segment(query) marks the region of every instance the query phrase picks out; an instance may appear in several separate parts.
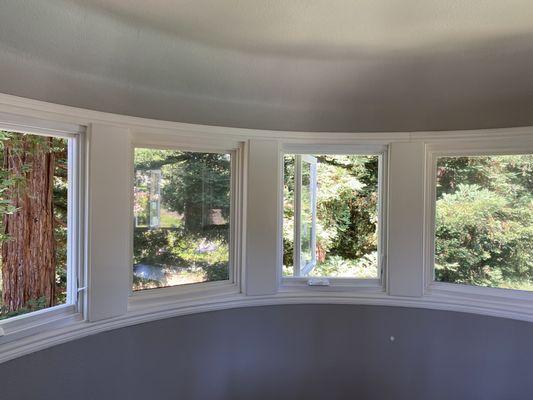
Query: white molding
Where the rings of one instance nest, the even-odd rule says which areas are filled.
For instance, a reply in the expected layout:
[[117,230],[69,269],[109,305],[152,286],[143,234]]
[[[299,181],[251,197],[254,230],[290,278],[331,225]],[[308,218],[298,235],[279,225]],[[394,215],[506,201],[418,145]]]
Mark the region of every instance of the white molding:
[[446,131],[394,132],[311,132],[264,130],[193,124],[158,120],[115,114],[79,108],[46,102],[0,93],[0,111],[17,115],[85,126],[91,123],[98,123],[116,125],[130,129],[132,136],[144,133],[154,135],[179,135],[192,138],[208,138],[213,136],[231,138],[235,140],[245,140],[242,138],[261,138],[280,139],[292,143],[307,143],[311,141],[316,144],[332,143],[339,144],[353,144],[356,139],[357,143],[382,144],[406,141],[422,141],[426,142],[448,140],[460,140],[504,138],[529,136],[533,135],[533,126],[491,129]]
[[522,127],[505,128],[487,129],[467,130],[445,131],[426,131],[412,132],[410,135],[410,141],[422,141],[428,143],[433,142],[454,141],[474,141],[490,143],[490,141],[500,139],[508,141],[512,138],[514,139],[525,138],[531,138],[533,134],[533,126],[526,126]]
[[[242,210],[240,259],[248,261],[248,271],[243,269],[235,278],[241,278],[241,286],[253,289],[254,297],[240,293],[239,282],[222,282],[207,286],[186,288],[179,293],[162,289],[135,294],[127,300],[130,285],[128,280],[130,265],[128,244],[120,242],[113,266],[120,269],[113,278],[116,285],[107,286],[109,270],[105,267],[110,261],[109,257],[102,258],[97,282],[107,299],[99,295],[98,311],[103,312],[110,306],[119,307],[113,313],[99,316],[109,318],[91,322],[83,321],[81,315],[68,308],[51,309],[20,318],[21,323],[31,324],[20,328],[20,337],[5,324],[0,324],[7,333],[0,342],[0,363],[42,349],[104,331],[175,316],[240,307],[292,304],[344,304],[412,307],[473,313],[533,322],[533,304],[531,297],[484,288],[482,292],[438,285],[427,285],[423,297],[406,297],[387,294],[382,286],[374,283],[344,290],[337,288],[309,287],[299,284],[282,285],[278,293],[279,281],[280,235],[274,225],[278,225],[280,201],[278,176],[272,177],[273,171],[279,174],[281,168],[279,144],[320,146],[331,151],[355,145],[381,145],[410,142],[415,148],[423,144],[435,149],[444,146],[471,151],[473,147],[467,141],[502,150],[524,148],[524,142],[531,149],[533,127],[442,132],[382,132],[376,133],[334,132],[292,132],[197,125],[124,116],[48,103],[0,94],[0,111],[2,115],[11,114],[17,120],[34,121],[28,124],[34,126],[36,121],[54,121],[54,126],[41,126],[47,132],[53,128],[58,135],[65,126],[99,127],[110,134],[123,135],[122,139],[115,138],[115,147],[122,160],[131,159],[131,142],[149,137],[148,141],[164,146],[181,141],[195,148],[215,142],[234,149],[236,143],[243,144],[240,177]],[[248,237],[246,219],[250,220],[248,203],[255,207],[265,205],[270,214],[255,219],[255,246],[271,248],[255,269],[249,266],[256,260],[244,242]],[[131,182],[126,184],[116,177],[113,188],[118,190],[121,199],[122,188],[129,188],[122,202],[131,206]],[[250,169],[250,145],[259,142],[270,142],[252,149],[252,153],[267,160],[262,164]],[[417,291],[409,287],[424,279],[424,273],[412,275],[412,281],[404,283],[404,290],[396,293],[412,294]],[[253,183],[256,191],[267,183],[270,190],[263,196],[250,197],[246,187]],[[113,251],[111,243],[106,243],[104,235],[106,231],[101,224],[101,235],[93,235],[93,240],[103,242],[98,247]],[[100,191],[103,200],[102,183],[93,176],[93,186],[89,194],[94,197]],[[403,262],[405,270],[418,270],[418,264],[411,259]],[[267,224],[271,224],[267,244],[259,235]],[[115,153],[106,150],[101,138],[100,149],[110,157],[116,157]],[[127,180],[131,172],[111,171]],[[400,163],[387,166],[389,172],[404,165]],[[394,279],[401,284],[396,273],[392,278],[389,273],[387,283]],[[99,255],[93,247],[92,262]],[[96,287],[93,276],[87,279],[93,283],[92,290]],[[98,273],[93,264],[91,274]],[[108,305],[111,297],[118,301]],[[120,286],[120,294],[115,291],[115,286]],[[126,147],[129,154],[121,153]],[[97,156],[93,160],[102,161]]]
[[392,295],[414,297],[419,297],[423,295],[424,281],[423,254],[424,212],[424,145],[422,142],[392,143],[389,150],[389,173],[387,198],[388,206],[387,237],[387,253],[386,285],[388,293]]
[[0,326],[2,329],[2,336],[0,336],[0,345],[10,341],[19,339],[20,337],[27,336],[27,332],[30,331],[37,326],[41,327],[53,321],[67,319],[77,314],[76,309],[76,305],[72,304],[64,304],[13,317],[0,321]]
[[[279,250],[278,274],[280,278],[281,287],[286,289],[292,287],[307,288],[309,277],[301,277],[295,272],[293,276],[283,276],[282,268],[283,264],[283,222],[284,188],[284,156],[288,154],[305,157],[311,154],[367,155],[373,155],[379,157],[378,170],[378,225],[377,229],[378,241],[378,277],[366,279],[347,277],[343,278],[327,277],[329,281],[328,290],[344,290],[348,288],[371,287],[385,287],[386,279],[387,227],[387,198],[389,151],[389,144],[366,144],[354,139],[348,144],[335,144],[323,145],[308,141],[307,143],[295,143],[285,139],[280,145],[279,178],[279,195],[278,206],[280,210],[278,218],[278,234],[280,239]],[[296,239],[299,235],[298,210],[298,184],[295,184],[295,212],[294,235]],[[294,265],[299,264],[297,246],[294,245]],[[295,175],[297,177],[300,164],[296,162]],[[315,288],[308,288],[308,290],[318,290]]]
[[[131,155],[133,160],[135,148],[141,148],[185,151],[196,152],[208,152],[226,154],[231,156],[230,166],[231,170],[230,209],[230,235],[231,239],[229,245],[229,279],[223,281],[205,282],[152,289],[132,291],[133,271],[130,267],[130,277],[131,297],[138,301],[143,298],[147,301],[162,298],[168,301],[179,299],[184,295],[216,291],[225,286],[229,286],[232,293],[241,291],[241,275],[243,258],[243,237],[245,230],[243,223],[244,214],[243,199],[245,195],[244,189],[245,142],[223,140],[214,142],[213,140],[199,139],[192,142],[179,137],[173,137],[165,136],[163,142],[160,136],[152,136],[147,133],[135,134],[131,141]],[[134,229],[133,222],[130,226],[130,246],[129,259],[133,260],[134,249],[133,244]],[[133,221],[133,179],[130,179],[130,221]],[[221,293],[225,293],[224,288]]]
[[500,299],[514,298],[522,299],[533,303],[533,292],[497,288],[479,287],[469,285],[442,283],[434,280],[435,246],[436,192],[437,158],[441,156],[467,156],[490,155],[528,154],[533,153],[533,128],[520,128],[513,131],[528,134],[510,139],[498,137],[492,140],[482,139],[472,140],[472,137],[460,143],[450,142],[441,140],[425,144],[425,164],[424,201],[424,233],[423,237],[424,279],[424,294],[433,292],[462,294],[483,297],[486,293]]
[[354,138],[371,143],[409,140],[410,134],[406,132],[312,132],[267,130],[195,124],[158,120],[103,112],[56,104],[0,93],[0,111],[13,114],[82,125],[86,126],[91,123],[98,123],[117,126],[130,129],[132,135],[140,134],[161,135],[178,135],[191,138],[212,138],[214,134],[219,138],[223,137],[238,140],[244,140],[242,138],[287,139],[288,134],[293,142],[312,140],[317,143],[327,143],[334,139],[337,143],[352,142]]
[[279,204],[280,161],[279,142],[275,140],[252,139],[248,141],[247,168],[246,218],[247,222],[245,238],[246,242],[245,275],[246,279],[242,290],[248,295],[264,295],[276,293],[279,287],[279,281],[278,268],[276,264],[279,258],[280,245],[279,228],[279,217],[280,213]]
[[413,298],[388,295],[381,290],[367,290],[356,293],[330,293],[318,290],[313,293],[306,290],[301,292],[294,291],[263,296],[246,296],[242,294],[205,296],[176,303],[156,304],[132,303],[127,314],[110,319],[94,322],[77,321],[56,329],[43,331],[16,341],[3,344],[0,348],[0,363],[5,362],[47,348],[95,334],[147,322],[179,316],[220,310],[246,307],[299,304],[336,304],[409,307],[470,313],[533,322],[533,306],[510,300],[504,304],[500,301],[491,301],[487,299],[471,298],[455,295],[451,296],[443,293],[433,293],[422,298]]
[[302,291],[308,291],[311,293],[322,291],[327,292],[351,292],[365,290],[379,291],[384,292],[385,290],[379,278],[372,279],[350,278],[324,277],[329,280],[329,285],[321,285],[311,286],[308,283],[310,277],[296,277],[286,276],[281,278],[280,292],[289,292],[293,290]]
[[83,318],[85,310],[85,293],[77,288],[84,286],[86,271],[84,252],[86,248],[85,236],[86,196],[86,188],[87,180],[85,174],[87,132],[84,126],[34,118],[14,115],[0,111],[0,129],[9,130],[15,132],[64,138],[68,141],[68,176],[67,183],[68,187],[67,212],[68,227],[67,240],[67,296],[65,304],[55,306],[8,318],[0,321],[0,345],[37,333],[45,329],[53,329]]
[[298,155],[315,154],[334,155],[332,154],[345,155],[383,155],[387,150],[387,144],[375,144],[376,142],[369,144],[354,138],[350,143],[338,144],[323,144],[306,141],[305,143],[295,143],[288,140],[283,140],[282,151],[285,154],[294,154]]
[[0,129],[10,131],[60,137],[69,138],[76,138],[80,134],[85,133],[85,128],[80,125],[53,121],[8,113],[0,112]]

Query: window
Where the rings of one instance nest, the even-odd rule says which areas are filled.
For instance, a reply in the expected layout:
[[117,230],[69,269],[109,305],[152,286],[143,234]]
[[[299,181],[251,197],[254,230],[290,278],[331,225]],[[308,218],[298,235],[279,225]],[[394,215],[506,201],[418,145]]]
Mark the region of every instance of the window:
[[6,319],[39,310],[65,304],[75,304],[77,300],[76,251],[79,237],[75,231],[77,224],[74,218],[77,214],[74,199],[77,195],[74,190],[76,177],[75,136],[63,137],[0,130],[0,229],[1,261],[0,276],[1,291],[0,302],[0,319]]
[[298,154],[284,155],[283,222],[283,277],[316,277],[378,279],[381,273],[379,260],[380,240],[379,212],[381,208],[380,203],[380,155]]
[[134,187],[133,290],[139,290],[213,281],[223,281],[230,279],[231,161],[230,153],[196,152],[142,148],[135,148],[134,155],[135,180]]
[[437,282],[523,290],[528,291],[533,290],[533,154],[516,154],[512,155],[443,155],[436,158],[434,278]]

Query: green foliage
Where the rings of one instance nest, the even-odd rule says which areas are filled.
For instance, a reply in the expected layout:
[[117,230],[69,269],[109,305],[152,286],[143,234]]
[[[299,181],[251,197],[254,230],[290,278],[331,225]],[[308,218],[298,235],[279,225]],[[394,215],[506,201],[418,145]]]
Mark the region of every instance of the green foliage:
[[[228,222],[230,210],[230,157],[226,154],[183,152],[170,150],[135,149],[135,171],[160,170],[161,174],[160,219],[161,228],[150,228],[136,227],[134,235],[134,264],[154,267],[161,273],[157,276],[149,279],[136,276],[134,280],[134,288],[139,289],[202,281],[225,280],[229,278],[229,226]],[[147,209],[148,199],[140,188],[135,193],[135,212],[138,218],[147,221],[147,215],[142,215]],[[140,187],[140,182],[136,182],[136,189]]]
[[135,167],[137,171],[141,170],[160,169],[164,180],[161,187],[162,205],[170,211],[182,214],[184,223],[189,232],[203,233],[211,236],[224,235],[227,230],[227,224],[215,224],[210,220],[210,216],[206,214],[206,210],[220,209],[221,217],[227,220],[230,212],[230,157],[226,154],[186,152],[150,149],[135,149]]
[[[40,310],[46,308],[48,303],[46,297],[39,297],[41,298],[31,300],[23,307],[15,311],[8,311],[5,307],[0,304],[0,320],[9,318]],[[0,293],[1,296],[1,290]]]
[[323,277],[355,277],[363,279],[369,279],[378,277],[377,264],[377,252],[372,252],[374,253],[366,254],[357,260],[347,259],[337,255],[328,256],[324,262],[318,263],[316,267],[311,271],[310,276]]
[[[13,193],[23,194],[25,190],[25,175],[31,171],[30,163],[23,164],[20,171],[7,170],[4,166],[4,158],[7,146],[12,155],[25,159],[29,155],[39,152],[54,153],[55,165],[53,187],[54,231],[56,258],[56,297],[53,303],[62,305],[66,300],[67,227],[67,195],[68,189],[67,174],[67,140],[59,138],[50,138],[42,136],[4,131],[0,131],[0,186],[0,244],[11,239],[5,233],[4,216],[16,212],[17,208],[13,204],[11,197]],[[24,307],[14,312],[7,313],[1,306],[1,295],[0,297],[0,319],[38,310],[46,307],[46,299],[42,298],[30,300]],[[1,273],[0,275],[0,288],[1,286]]]
[[523,156],[449,157],[440,158],[438,164],[438,176],[436,222],[435,275],[438,281],[484,286],[505,287],[531,290],[533,279],[533,184],[533,157],[529,155]]
[[317,216],[323,232],[335,231],[333,235],[318,235],[324,246],[330,254],[340,256],[346,259],[357,260],[365,255],[377,250],[377,238],[376,234],[377,222],[377,178],[378,158],[374,156],[323,156],[318,158],[321,162],[319,172],[321,179],[318,193]]
[[[161,228],[157,229],[141,228],[136,228],[134,232],[134,264],[139,265],[144,264],[158,267],[165,273],[172,275],[189,275],[190,281],[206,281],[227,280],[229,276],[228,262],[229,258],[229,249],[226,241],[221,239],[209,239],[200,237],[196,235],[192,235],[183,228]],[[134,289],[139,289],[166,286],[166,279],[146,279],[134,277]]]
[[[156,229],[142,228],[136,228],[134,238],[135,249],[134,254],[134,264],[158,264],[183,265],[201,263],[214,265],[215,264],[224,263],[228,261],[228,247],[226,242],[220,239],[210,240],[190,234],[185,230],[179,228],[175,229],[163,228]],[[204,251],[205,248],[209,248],[209,251]]]
[[[318,276],[344,276],[377,277],[377,262],[371,265],[367,262],[373,253],[377,253],[377,204],[378,156],[319,155],[317,167],[318,180],[317,201],[317,251],[323,255],[311,274]],[[294,207],[294,156],[289,155],[284,158],[284,192],[283,261],[286,268],[284,274],[292,274],[290,269],[293,263]]]

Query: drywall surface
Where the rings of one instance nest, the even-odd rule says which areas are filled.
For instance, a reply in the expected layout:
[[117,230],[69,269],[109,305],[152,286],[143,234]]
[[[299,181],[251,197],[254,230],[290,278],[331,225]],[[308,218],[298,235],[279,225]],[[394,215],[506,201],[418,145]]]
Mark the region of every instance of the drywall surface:
[[392,307],[337,305],[288,305],[235,309],[178,317],[102,333],[32,354],[0,365],[1,398],[6,400],[119,399],[185,399],[189,400],[246,399],[312,399],[500,400],[527,399],[533,392],[531,365],[533,358],[533,324],[524,322],[453,312]]
[[151,1],[51,0],[0,0],[0,92],[56,103],[115,113],[182,122],[261,129],[358,132],[474,129],[533,125],[533,5],[529,0],[495,1],[389,1],[289,2],[269,1],[251,2],[235,0],[225,3]]

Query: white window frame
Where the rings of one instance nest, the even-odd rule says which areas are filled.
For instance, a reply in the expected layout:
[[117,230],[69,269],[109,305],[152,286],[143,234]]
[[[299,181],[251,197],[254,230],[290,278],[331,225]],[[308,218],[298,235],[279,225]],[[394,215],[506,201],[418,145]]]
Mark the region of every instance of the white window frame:
[[[132,117],[64,106],[0,94],[0,122],[5,129],[47,134],[78,133],[80,140],[80,203],[85,202],[84,217],[78,224],[84,238],[77,253],[83,266],[80,276],[78,307],[60,306],[9,319],[2,326],[9,326],[0,337],[0,362],[88,335],[140,323],[187,314],[238,307],[303,303],[338,304],[361,304],[438,309],[533,321],[533,300],[529,293],[518,293],[505,289],[469,287],[431,283],[428,261],[428,234],[431,228],[428,191],[432,182],[430,151],[484,151],[491,153],[530,152],[533,147],[533,127],[441,132],[285,132],[197,125]],[[131,293],[133,220],[133,146],[171,148],[187,151],[236,151],[237,155],[232,175],[235,179],[233,241],[236,250],[233,282],[212,282]],[[382,152],[380,175],[380,239],[382,275],[381,280],[332,279],[329,286],[308,286],[305,278],[282,278],[283,153],[302,154],[372,154]],[[73,131],[81,126],[87,127],[86,133]]]
[[[332,291],[348,291],[359,290],[384,291],[386,279],[387,219],[387,190],[386,192],[388,169],[388,146],[383,144],[345,144],[341,145],[321,144],[283,143],[281,150],[280,159],[281,171],[283,171],[284,156],[288,154],[301,155],[320,154],[335,155],[373,155],[378,156],[378,229],[378,269],[379,277],[366,279],[354,278],[320,277],[325,284],[310,286],[309,282],[317,278],[294,276],[283,276],[281,261],[278,267],[278,274],[280,278],[280,291],[285,292],[293,290]],[[280,226],[278,235],[282,239],[283,215],[283,195],[284,176],[280,173],[280,210],[279,214]],[[280,260],[282,260],[283,247],[280,246]]]
[[502,288],[477,286],[457,283],[439,282],[435,280],[434,264],[435,260],[435,233],[437,170],[437,158],[451,156],[484,156],[533,154],[533,137],[518,137],[511,140],[500,138],[489,140],[484,139],[458,142],[443,141],[426,144],[425,222],[424,247],[425,281],[425,294],[432,296],[442,296],[452,299],[461,300],[467,303],[478,301],[490,303],[507,300],[511,302],[499,304],[502,309],[512,312],[519,309],[524,309],[528,312],[533,312],[533,292]]
[[[317,174],[317,162],[316,158],[309,155],[303,155],[297,154],[295,158],[294,203],[294,244],[293,248],[294,272],[294,276],[298,277],[302,275],[307,275],[316,265],[316,218]],[[310,246],[312,250],[312,257],[311,261],[302,267],[301,258],[301,227],[302,225],[301,216],[302,172],[303,162],[310,165],[311,170],[310,177],[311,191],[310,189],[311,199],[311,239]]]
[[[202,282],[136,291],[132,290],[133,276],[133,268],[130,268],[130,296],[129,301],[131,307],[165,303],[171,308],[173,302],[189,298],[199,299],[212,296],[236,294],[241,292],[241,277],[243,250],[242,246],[243,236],[243,180],[244,144],[238,141],[224,140],[215,142],[204,140],[190,140],[179,136],[167,137],[163,140],[155,135],[141,134],[133,137],[131,149],[131,207],[131,220],[133,221],[133,176],[134,170],[133,159],[134,149],[141,148],[182,151],[187,152],[202,152],[226,154],[230,154],[231,166],[230,209],[229,279],[224,281]],[[130,227],[131,249],[130,260],[133,260],[133,241],[134,227],[132,222]]]
[[6,113],[0,113],[0,130],[51,137],[55,137],[68,139],[68,206],[67,222],[68,226],[67,235],[67,298],[65,304],[55,306],[6,319],[0,321],[0,345],[26,337],[33,334],[60,327],[85,319],[87,262],[85,254],[87,230],[86,165],[86,138],[85,127],[79,125],[52,121]]

